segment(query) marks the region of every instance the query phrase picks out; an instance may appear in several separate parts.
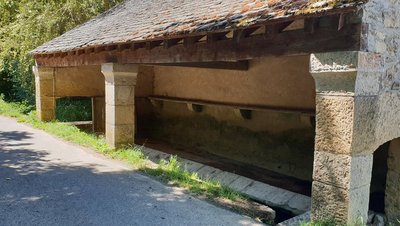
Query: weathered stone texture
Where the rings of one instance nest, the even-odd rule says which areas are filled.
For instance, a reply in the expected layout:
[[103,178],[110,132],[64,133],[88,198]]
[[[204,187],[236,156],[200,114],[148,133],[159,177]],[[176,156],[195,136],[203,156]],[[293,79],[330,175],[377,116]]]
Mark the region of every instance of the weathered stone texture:
[[85,97],[92,97],[103,96],[105,95],[104,78],[103,74],[101,72],[101,67],[98,65],[94,66],[89,66],[69,67],[55,68],[55,87],[56,85],[55,95],[58,97],[68,97],[72,96]]
[[376,146],[376,133],[378,105],[379,100],[377,96],[354,96],[354,111],[352,143],[352,155],[361,155],[370,154],[374,152],[380,145]]
[[350,154],[351,150],[352,135],[353,131],[354,97],[350,96],[334,96],[321,94],[317,94],[316,103],[317,101],[316,119],[317,117],[316,126],[316,141],[315,139],[316,150],[321,151],[330,152],[338,154]]
[[[360,217],[366,219],[369,193],[369,183],[371,179],[372,158],[371,154],[381,145],[395,138],[400,137],[400,18],[400,2],[396,0],[371,0],[363,6],[362,24],[362,52],[354,53],[336,53],[316,54],[311,56],[311,72],[316,80],[317,88],[317,127],[313,193],[313,218],[320,216],[331,216],[348,223]],[[393,151],[388,161],[389,169],[386,192],[386,212],[391,220],[399,218],[400,208],[398,194],[400,183],[399,169],[400,163]],[[354,80],[354,91],[351,87]],[[356,73],[356,78],[351,77]]]
[[50,121],[55,119],[56,100],[55,97],[55,86],[54,82],[55,70],[54,68],[43,68],[33,67],[33,71],[35,76],[36,102],[36,109],[38,118],[43,121]]
[[316,87],[317,93],[330,93],[334,92],[341,93],[353,93],[357,74],[358,56],[357,58],[358,52],[354,51],[348,52],[335,52],[327,53],[311,54],[310,59],[310,72],[314,78],[316,83]]
[[310,59],[310,71],[312,74],[320,72],[341,72],[356,71],[358,67],[358,57],[357,59],[358,51],[350,51],[348,52],[333,52],[327,53],[311,54]]
[[348,155],[342,155],[316,151],[315,153],[314,170],[314,180],[325,183],[334,185],[341,188],[346,189],[356,188],[369,185],[371,180],[372,167],[373,157],[372,155],[352,157]]
[[109,145],[116,147],[126,144],[134,144],[135,124],[135,87],[137,79],[138,69],[138,65],[123,65],[110,63],[110,64],[102,64],[102,72],[105,77],[106,95],[105,99],[106,105],[106,140]]
[[339,222],[348,223],[352,222],[356,222],[360,217],[367,220],[369,188],[369,185],[354,189],[345,189],[323,183],[314,180],[313,185],[312,208],[312,219],[327,219],[331,218],[335,219]]
[[374,96],[378,95],[381,89],[381,84],[382,76],[384,69],[384,60],[380,54],[365,52],[359,52],[358,56],[358,65],[356,82],[355,89],[354,93],[358,96]]
[[396,106],[393,102],[399,101],[393,98],[388,98],[389,104],[382,105],[381,97],[387,97],[387,87],[383,85],[385,80],[385,61],[381,53],[353,52],[339,52],[331,53],[315,54],[311,56],[311,72],[317,84],[317,123],[314,166],[314,173],[312,218],[331,216],[337,220],[349,223],[361,218],[366,219],[368,207],[373,158],[372,153],[382,144],[387,141],[389,132],[392,137],[399,124],[391,125],[391,131],[385,132],[379,130],[378,122],[384,125],[398,116],[392,115],[397,110],[392,110],[387,106]]
[[380,95],[378,102],[378,109],[376,117],[376,143],[375,147],[379,147],[382,144],[386,142],[394,139],[400,137],[400,92],[387,92]]
[[399,218],[400,220],[400,194],[399,196],[400,186],[400,138],[392,141],[389,148],[388,168],[388,172],[386,181],[385,200],[385,211],[388,218],[389,222],[396,223]]

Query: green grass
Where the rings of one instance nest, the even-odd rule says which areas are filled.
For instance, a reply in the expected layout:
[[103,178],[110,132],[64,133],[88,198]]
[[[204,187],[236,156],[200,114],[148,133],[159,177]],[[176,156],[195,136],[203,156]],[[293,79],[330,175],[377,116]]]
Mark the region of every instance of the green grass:
[[92,117],[92,113],[91,100],[90,98],[60,98],[62,99],[57,99],[56,106],[57,104],[56,111],[56,116],[57,120],[62,122],[81,121],[90,121]]
[[156,169],[151,169],[149,168],[144,171],[148,174],[159,178],[165,182],[171,183],[187,189],[194,193],[199,195],[203,195],[209,198],[213,198],[218,197],[226,198],[231,200],[235,200],[244,199],[244,196],[236,192],[231,189],[221,185],[219,182],[208,180],[202,180],[198,177],[197,173],[191,173],[181,167],[175,156],[173,156],[167,161],[162,159]]
[[361,219],[353,223],[345,224],[338,223],[333,219],[323,219],[319,220],[310,222],[304,222],[299,225],[302,226],[363,226],[366,224],[362,223],[365,221],[361,220]]
[[321,221],[309,222],[305,222],[301,223],[301,225],[299,226],[339,226],[339,224],[338,224],[333,220],[319,220]]
[[15,118],[19,122],[28,124],[35,128],[43,130],[65,140],[79,145],[93,149],[109,157],[127,162],[133,167],[161,180],[177,186],[185,188],[194,193],[200,195],[210,198],[224,198],[232,200],[247,200],[246,197],[222,185],[215,181],[209,180],[201,180],[196,173],[190,173],[179,165],[176,157],[171,157],[168,161],[162,160],[156,169],[149,167],[147,159],[141,150],[143,147],[133,146],[129,146],[118,149],[114,149],[108,146],[103,138],[87,133],[80,131],[77,127],[56,121],[50,122],[42,122],[37,120],[35,112],[27,105],[15,103],[8,103],[0,98],[0,115]]

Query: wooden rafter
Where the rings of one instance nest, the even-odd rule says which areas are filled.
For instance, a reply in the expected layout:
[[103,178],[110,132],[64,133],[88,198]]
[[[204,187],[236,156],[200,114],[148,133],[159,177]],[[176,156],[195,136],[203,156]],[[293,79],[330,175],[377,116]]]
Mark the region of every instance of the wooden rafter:
[[[333,51],[356,50],[360,49],[360,34],[361,24],[344,23],[343,15],[337,18],[337,23],[330,27],[319,27],[319,18],[305,18],[303,29],[283,31],[294,21],[286,21],[279,23],[266,25],[264,34],[253,34],[259,27],[254,27],[233,31],[233,38],[227,38],[228,31],[207,34],[207,41],[203,42],[199,41],[204,39],[205,35],[191,36],[165,40],[159,40],[97,47],[83,50],[75,51],[66,55],[59,54],[55,56],[41,55],[34,56],[39,66],[60,67],[86,65],[97,65],[108,62],[120,63],[153,64],[170,64],[220,62],[239,62],[261,57],[287,55],[301,55],[319,52]],[[339,30],[337,24],[339,23]]]
[[148,64],[151,65],[164,66],[185,67],[202,68],[215,69],[232,70],[236,70],[247,71],[249,68],[249,62],[247,61],[239,61],[237,62],[206,62],[186,63],[174,63],[154,64]]

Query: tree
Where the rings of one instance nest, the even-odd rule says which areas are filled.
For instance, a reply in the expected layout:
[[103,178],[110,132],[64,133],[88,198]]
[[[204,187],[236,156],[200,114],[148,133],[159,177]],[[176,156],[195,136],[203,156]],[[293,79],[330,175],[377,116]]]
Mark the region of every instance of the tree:
[[38,46],[52,39],[81,24],[97,15],[123,0],[16,0],[0,0],[0,94],[4,94],[9,100],[18,101],[26,100],[33,105],[34,97],[34,82],[31,70],[34,62],[29,52]]

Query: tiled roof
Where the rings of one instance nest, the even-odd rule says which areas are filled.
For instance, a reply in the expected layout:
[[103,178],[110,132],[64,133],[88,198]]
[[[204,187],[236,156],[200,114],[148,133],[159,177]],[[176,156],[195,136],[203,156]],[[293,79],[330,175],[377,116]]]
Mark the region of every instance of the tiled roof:
[[364,0],[128,0],[95,18],[39,47],[32,51],[33,54],[64,52],[95,46],[140,41],[183,34],[243,27],[275,19],[293,17],[306,14],[310,14],[351,7],[362,4]]

